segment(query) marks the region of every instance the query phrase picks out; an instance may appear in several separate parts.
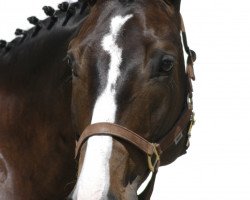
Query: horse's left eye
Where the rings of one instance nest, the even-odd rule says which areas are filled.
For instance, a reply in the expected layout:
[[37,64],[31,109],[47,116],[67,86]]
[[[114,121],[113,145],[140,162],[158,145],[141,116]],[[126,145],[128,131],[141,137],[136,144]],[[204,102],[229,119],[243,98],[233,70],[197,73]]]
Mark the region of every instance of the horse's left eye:
[[164,55],[161,61],[160,66],[160,72],[164,72],[166,73],[170,72],[173,68],[175,64],[175,62],[174,57],[170,55]]

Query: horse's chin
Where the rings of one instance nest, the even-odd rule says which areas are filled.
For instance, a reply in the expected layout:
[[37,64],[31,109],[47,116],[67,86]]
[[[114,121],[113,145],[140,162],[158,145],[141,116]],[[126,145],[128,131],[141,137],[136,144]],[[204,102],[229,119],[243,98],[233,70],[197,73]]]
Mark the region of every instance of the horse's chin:
[[137,177],[133,183],[129,183],[126,187],[122,188],[119,189],[120,193],[118,194],[110,192],[108,196],[109,198],[110,199],[119,200],[117,199],[122,200],[138,200],[137,189],[138,191],[138,184],[139,180]]
[[0,185],[5,183],[5,182],[7,178],[7,171],[8,173],[6,166],[4,162],[1,158],[0,156]]
[[126,191],[126,193],[124,197],[125,197],[124,199],[138,200],[138,194],[137,194],[139,186],[140,186],[141,178],[139,177],[137,177],[133,182],[128,184],[125,191]]
[[124,200],[130,199],[131,200],[138,200],[138,197],[136,192],[135,191],[131,192],[126,193],[125,197],[124,195]]

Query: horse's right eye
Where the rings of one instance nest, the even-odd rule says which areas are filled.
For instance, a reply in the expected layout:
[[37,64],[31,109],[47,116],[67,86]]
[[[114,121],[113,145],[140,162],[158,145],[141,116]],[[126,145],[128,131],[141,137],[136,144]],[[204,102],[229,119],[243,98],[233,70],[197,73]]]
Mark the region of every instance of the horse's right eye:
[[68,55],[63,59],[65,60],[63,60],[68,67],[71,67],[72,65],[72,57],[69,55]]
[[65,59],[67,66],[71,67],[72,65],[72,58],[69,56],[68,55]]
[[76,68],[74,61],[75,60],[71,57],[73,56],[68,55],[65,59],[67,66],[71,68],[72,74],[73,76],[78,77],[77,71]]

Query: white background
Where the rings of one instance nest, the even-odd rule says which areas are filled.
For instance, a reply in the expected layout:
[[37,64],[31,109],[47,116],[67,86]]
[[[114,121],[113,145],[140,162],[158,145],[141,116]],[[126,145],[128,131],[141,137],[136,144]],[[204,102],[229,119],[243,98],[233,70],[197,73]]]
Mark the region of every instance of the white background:
[[[196,51],[198,57],[195,66],[197,80],[194,84],[195,106],[197,123],[193,130],[191,145],[187,155],[180,158],[174,163],[160,169],[152,200],[250,200],[250,93],[250,7],[247,0],[212,0],[208,1],[196,0],[182,1],[182,12],[185,22],[190,47]],[[28,28],[27,17],[35,15],[41,18],[45,17],[41,8],[45,5],[56,6],[61,0],[32,0],[12,1],[0,0],[0,37],[9,40],[13,39],[15,28]]]

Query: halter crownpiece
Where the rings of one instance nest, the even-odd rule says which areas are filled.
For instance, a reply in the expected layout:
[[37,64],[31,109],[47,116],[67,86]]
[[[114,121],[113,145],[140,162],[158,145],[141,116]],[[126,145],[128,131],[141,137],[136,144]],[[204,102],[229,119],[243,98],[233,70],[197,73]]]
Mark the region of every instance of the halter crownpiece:
[[182,37],[184,48],[187,54],[188,54],[187,63],[187,68],[186,68],[188,76],[190,79],[195,80],[195,76],[194,72],[193,63],[195,62],[196,58],[196,53],[192,50],[189,48],[187,41],[186,31],[185,28],[184,21],[181,14],[180,15],[181,25],[181,29]]

